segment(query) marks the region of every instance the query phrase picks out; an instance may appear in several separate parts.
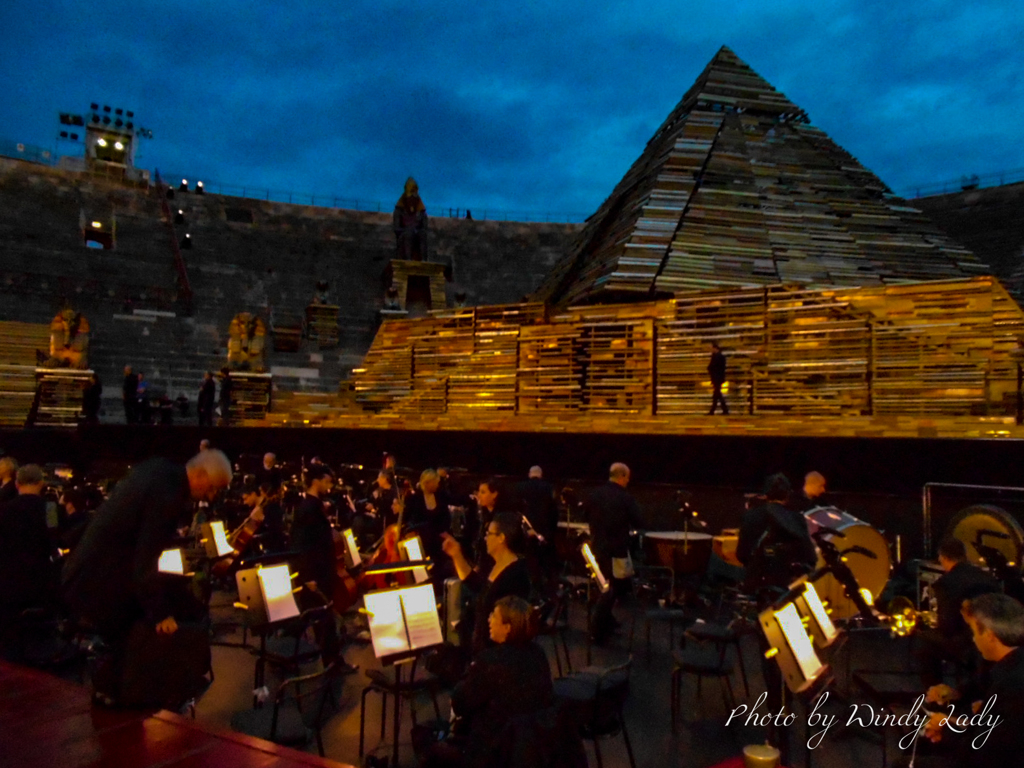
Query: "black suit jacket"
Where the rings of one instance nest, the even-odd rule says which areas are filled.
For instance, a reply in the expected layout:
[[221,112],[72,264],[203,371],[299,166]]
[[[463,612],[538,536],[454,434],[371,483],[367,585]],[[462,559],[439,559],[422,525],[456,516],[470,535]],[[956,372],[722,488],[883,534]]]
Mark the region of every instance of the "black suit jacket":
[[337,564],[335,555],[332,528],[326,516],[324,504],[320,499],[307,495],[296,509],[291,534],[291,547],[300,553],[298,561],[299,583],[305,583],[311,581],[317,582],[318,590],[329,598],[333,595],[337,573]]
[[932,586],[937,602],[937,630],[946,637],[957,636],[969,638],[971,633],[962,616],[961,609],[963,601],[986,593],[1001,592],[1001,586],[990,574],[967,562],[960,562],[936,581]]
[[642,527],[639,505],[624,487],[610,481],[589,493],[586,505],[588,521],[590,525],[592,545],[595,554],[599,559],[622,558],[627,557],[629,544],[629,532],[635,528]]
[[190,518],[193,507],[187,475],[184,467],[160,458],[148,460],[136,466],[127,477],[117,484],[111,496],[99,508],[65,566],[62,579],[65,598],[75,614],[95,624],[103,632],[126,631],[133,621],[143,616],[154,624],[172,614],[175,585],[158,571],[159,556],[173,541],[178,526]]
[[[998,716],[1003,721],[994,728],[983,745],[975,749],[972,743],[988,728],[984,726],[969,729],[961,741],[961,755],[966,756],[961,764],[974,768],[991,768],[995,766],[1020,765],[1024,755],[1024,650],[1018,648],[993,665],[989,673],[989,685],[982,698],[983,706],[994,696],[994,702],[987,716]],[[957,714],[969,714],[970,702],[958,702]]]
[[50,542],[46,519],[46,501],[38,494],[22,494],[0,505],[0,604],[18,608],[41,606],[53,596],[54,570],[51,559],[54,549]]
[[541,478],[531,478],[517,484],[514,490],[515,496],[519,501],[525,514],[536,531],[548,540],[553,542],[558,520],[558,513],[554,486]]

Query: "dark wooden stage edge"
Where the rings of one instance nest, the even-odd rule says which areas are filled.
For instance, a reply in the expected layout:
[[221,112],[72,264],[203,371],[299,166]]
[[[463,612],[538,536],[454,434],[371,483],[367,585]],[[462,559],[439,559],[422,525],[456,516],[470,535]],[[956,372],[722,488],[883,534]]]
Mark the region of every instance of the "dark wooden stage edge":
[[0,766],[17,766],[21,768],[84,768],[90,766],[145,768],[197,768],[227,766],[234,768],[254,768],[272,765],[287,768],[314,766],[321,768],[353,768],[347,765],[239,734],[216,731],[166,710],[154,713],[108,710],[91,706],[89,689],[44,673],[0,661]]
[[811,469],[825,472],[831,489],[919,496],[924,483],[935,482],[1020,486],[1024,461],[1024,439],[882,438],[539,433],[308,428],[217,428],[101,425],[70,430],[40,428],[0,431],[0,449],[24,462],[61,462],[83,469],[104,465],[132,463],[156,454],[183,461],[195,452],[201,439],[208,438],[232,457],[271,450],[283,458],[320,456],[324,461],[375,464],[384,450],[398,454],[401,464],[412,467],[459,466],[472,472],[524,476],[531,465],[540,464],[551,479],[602,480],[611,461],[623,461],[631,466],[637,483],[663,483],[757,489],[767,474],[782,471],[795,481]]

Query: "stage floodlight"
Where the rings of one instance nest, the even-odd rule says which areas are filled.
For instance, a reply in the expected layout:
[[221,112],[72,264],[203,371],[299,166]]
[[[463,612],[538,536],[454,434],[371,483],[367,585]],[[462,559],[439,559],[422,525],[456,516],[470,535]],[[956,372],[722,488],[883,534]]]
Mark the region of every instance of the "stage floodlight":
[[580,548],[588,568],[603,594],[610,589],[610,584],[600,568],[589,542],[585,542]]
[[89,108],[93,111],[97,111],[99,109],[99,105],[96,103],[91,103]]
[[759,622],[770,649],[765,654],[765,658],[774,658],[778,664],[788,688],[795,693],[803,692],[816,683],[828,669],[821,661],[816,652],[795,604],[791,600],[777,609],[774,605],[759,614]]
[[119,142],[115,142],[115,149],[119,151],[123,151],[125,149],[125,145],[122,142],[118,141]]
[[179,187],[179,191],[184,192],[188,192],[188,180],[183,178]]
[[122,108],[118,108],[116,109],[115,110],[115,114],[119,116],[123,114],[123,110]]
[[177,575],[185,575],[183,552],[180,548],[164,550],[160,555],[158,562],[158,570],[160,573]]
[[204,194],[204,185],[202,181],[198,181],[196,187],[196,193],[199,194]]
[[105,138],[101,137],[97,139],[97,145],[101,147],[107,147],[108,143]]
[[102,223],[99,221],[92,221],[91,223],[93,228],[99,229],[102,228]]
[[[422,552],[422,542],[419,535],[413,535],[399,542],[400,551],[403,551],[408,561],[421,561],[425,559]],[[416,583],[419,584],[429,580],[429,575],[425,567],[420,567],[413,570],[413,575]]]
[[178,209],[177,213],[176,213],[174,222],[176,225],[180,225],[185,224],[185,219],[184,214],[182,209]]
[[182,250],[191,249],[192,247],[192,243],[190,234],[186,233],[180,242],[179,246]]
[[803,591],[794,601],[798,611],[803,618],[807,619],[813,642],[820,648],[828,647],[838,638],[839,632],[832,621],[812,582],[805,582]]

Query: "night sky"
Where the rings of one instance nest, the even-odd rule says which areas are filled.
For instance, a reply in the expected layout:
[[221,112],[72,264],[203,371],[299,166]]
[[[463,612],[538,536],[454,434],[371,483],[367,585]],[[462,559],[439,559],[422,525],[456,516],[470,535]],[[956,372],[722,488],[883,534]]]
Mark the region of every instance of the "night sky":
[[92,101],[131,109],[155,137],[142,145],[137,164],[174,179],[183,175],[208,182],[379,201],[390,211],[408,175],[416,176],[429,213],[450,207],[589,215],[601,203],[721,45],[727,45],[897,192],[970,175],[1024,168],[1021,122],[1024,111],[1024,3],[1014,0],[988,2],[816,0],[612,3],[572,0],[539,3],[467,2],[330,2],[235,0],[88,3],[81,0],[5,0],[0,6],[0,139],[54,148],[61,111],[84,112]]

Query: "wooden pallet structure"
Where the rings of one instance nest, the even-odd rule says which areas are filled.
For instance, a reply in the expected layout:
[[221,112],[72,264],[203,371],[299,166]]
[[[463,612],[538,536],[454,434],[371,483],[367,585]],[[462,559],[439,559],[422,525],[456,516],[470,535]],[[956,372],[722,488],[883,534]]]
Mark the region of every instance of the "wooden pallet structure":
[[11,321],[0,322],[0,427],[23,427],[29,415],[36,391],[36,368],[38,363],[37,352],[47,355],[50,341],[50,324],[36,324]]
[[669,297],[704,289],[736,289],[761,285],[800,284],[808,287],[870,285],[984,275],[990,271],[966,249],[949,239],[920,211],[891,193],[890,188],[811,123],[806,113],[723,46],[658,130],[621,181],[582,229],[570,253],[555,268],[532,298],[560,305]]
[[353,382],[356,401],[371,410],[413,421],[441,416],[470,428],[483,411],[504,413],[526,429],[558,421],[571,429],[574,421],[632,424],[700,415],[710,407],[712,390],[707,370],[712,340],[721,346],[728,358],[728,400],[735,415],[784,417],[972,416],[1015,417],[1020,339],[1024,338],[1024,313],[993,277],[860,288],[818,289],[779,285],[753,289],[700,291],[657,302],[584,306],[545,316],[543,305],[528,304],[448,310],[417,321],[385,321]]

